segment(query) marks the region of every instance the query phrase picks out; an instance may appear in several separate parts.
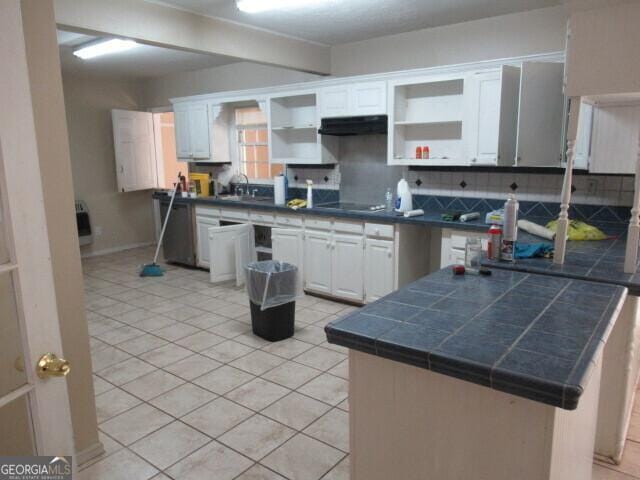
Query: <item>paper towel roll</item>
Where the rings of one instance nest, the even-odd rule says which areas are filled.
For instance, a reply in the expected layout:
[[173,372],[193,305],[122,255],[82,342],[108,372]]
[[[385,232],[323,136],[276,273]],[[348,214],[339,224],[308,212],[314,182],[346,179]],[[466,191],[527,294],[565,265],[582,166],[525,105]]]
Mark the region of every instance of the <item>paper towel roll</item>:
[[274,177],[274,201],[275,205],[284,205],[286,200],[285,185],[285,176],[279,175]]
[[526,220],[519,220],[517,223],[518,227],[527,232],[540,237],[544,238],[548,240],[553,240],[555,237],[555,233],[551,230],[545,227]]

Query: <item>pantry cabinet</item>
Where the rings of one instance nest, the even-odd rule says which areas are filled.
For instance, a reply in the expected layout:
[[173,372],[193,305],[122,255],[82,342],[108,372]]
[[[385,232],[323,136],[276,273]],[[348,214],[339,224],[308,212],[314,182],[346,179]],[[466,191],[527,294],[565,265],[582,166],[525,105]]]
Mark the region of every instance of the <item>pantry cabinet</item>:
[[387,113],[387,85],[385,81],[376,81],[372,82],[348,83],[341,85],[324,87],[320,89],[319,97],[320,115],[321,118],[326,118],[350,116],[383,115]]
[[365,302],[368,303],[375,301],[394,291],[395,262],[394,255],[394,242],[391,240],[384,240],[367,238],[365,242],[364,277]]
[[178,158],[189,161],[205,161],[211,158],[211,153],[209,111],[207,103],[181,103],[174,105],[174,114],[176,145],[176,153]]

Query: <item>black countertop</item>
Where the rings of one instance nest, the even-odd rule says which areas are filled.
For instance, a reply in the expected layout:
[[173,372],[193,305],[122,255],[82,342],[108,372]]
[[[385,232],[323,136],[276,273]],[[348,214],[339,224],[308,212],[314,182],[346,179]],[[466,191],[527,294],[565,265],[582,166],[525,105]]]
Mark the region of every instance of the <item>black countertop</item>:
[[526,398],[569,410],[574,409],[590,378],[595,361],[606,341],[628,291],[623,287],[572,279],[494,269],[492,276],[463,275],[455,277],[448,268],[427,276],[325,327],[328,341],[349,348],[423,368]]
[[[624,264],[627,226],[623,224],[604,223],[595,225],[611,237],[607,240],[595,241],[567,241],[565,261],[562,265],[553,263],[552,259],[542,258],[518,259],[514,262],[491,261],[485,258],[482,263],[491,268],[573,278],[587,279],[591,281],[620,285],[629,289],[629,293],[635,296],[640,296],[640,269],[636,265],[636,272],[629,274],[624,272]],[[520,231],[518,235],[518,242],[531,243],[543,242],[554,243]]]
[[[421,225],[442,228],[462,229],[472,231],[486,232],[489,227],[482,218],[466,222],[459,222],[445,221],[441,219],[441,212],[426,212],[425,215],[407,218],[394,212],[379,211],[375,212],[360,211],[315,207],[310,209],[306,208],[294,210],[285,206],[279,206],[267,201],[256,201],[246,200],[238,201],[218,199],[214,197],[208,197],[188,198],[176,197],[175,202],[180,203],[255,210],[277,212],[291,214],[323,216],[384,223]],[[156,193],[153,198],[167,199],[167,195]]]

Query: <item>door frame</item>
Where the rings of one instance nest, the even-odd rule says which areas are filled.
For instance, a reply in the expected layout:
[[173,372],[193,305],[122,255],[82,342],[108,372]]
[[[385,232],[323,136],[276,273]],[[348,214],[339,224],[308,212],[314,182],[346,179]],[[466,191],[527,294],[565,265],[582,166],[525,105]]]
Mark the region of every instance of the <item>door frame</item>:
[[50,352],[63,355],[59,322],[41,180],[38,150],[27,62],[20,1],[12,0],[0,3],[0,25],[5,41],[0,42],[0,62],[13,65],[0,74],[0,101],[11,115],[0,116],[0,184],[3,214],[10,254],[10,263],[0,266],[0,273],[13,275],[22,340],[27,384],[0,398],[0,406],[20,397],[27,398],[30,409],[35,448],[38,455],[68,456],[73,454],[73,440],[67,383],[64,378],[39,379],[34,368],[41,355]]

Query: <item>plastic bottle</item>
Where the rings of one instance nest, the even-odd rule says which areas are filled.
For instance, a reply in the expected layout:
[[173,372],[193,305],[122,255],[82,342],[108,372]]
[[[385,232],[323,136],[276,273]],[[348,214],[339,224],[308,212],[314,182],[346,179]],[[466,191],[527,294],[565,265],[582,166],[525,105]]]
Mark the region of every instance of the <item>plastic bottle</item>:
[[386,211],[390,212],[391,211],[393,210],[393,196],[392,189],[388,187],[385,196],[385,205]]
[[307,186],[307,203],[306,208],[313,208],[313,190],[312,185],[313,187],[313,181],[311,180],[306,180]]
[[513,262],[515,259],[515,246],[517,238],[517,220],[519,205],[514,193],[509,194],[504,206],[505,213],[501,246],[501,259],[507,261]]

